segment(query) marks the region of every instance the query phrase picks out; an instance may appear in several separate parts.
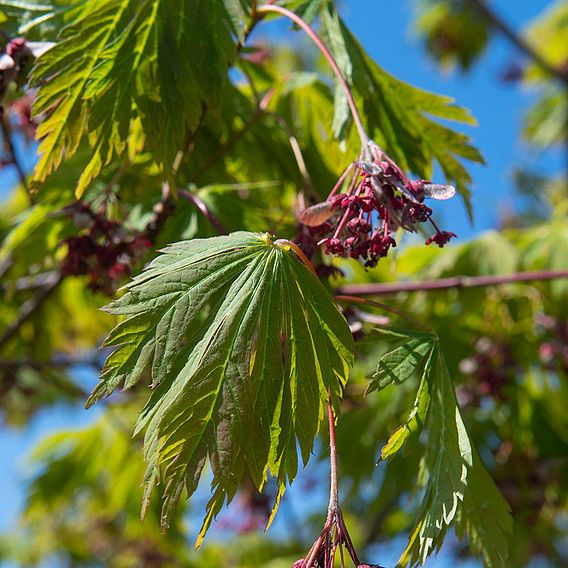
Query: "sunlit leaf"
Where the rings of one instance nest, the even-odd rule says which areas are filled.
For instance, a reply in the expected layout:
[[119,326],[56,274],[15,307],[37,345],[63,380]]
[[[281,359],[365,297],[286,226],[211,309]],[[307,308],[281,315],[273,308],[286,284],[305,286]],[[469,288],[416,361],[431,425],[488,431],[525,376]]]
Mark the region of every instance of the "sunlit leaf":
[[161,525],[167,528],[184,487],[190,496],[195,490],[207,457],[213,469],[212,496],[198,541],[199,545],[211,521],[225,502],[231,502],[246,471],[260,490],[269,473],[277,478],[281,491],[296,475],[298,465],[297,446],[306,464],[323,416],[328,389],[337,404],[352,361],[353,341],[347,323],[318,279],[285,247],[267,235],[241,232],[222,237],[182,242],[169,246],[148,268],[127,287],[127,293],[107,308],[109,312],[128,316],[111,333],[105,344],[118,346],[107,361],[101,383],[89,399],[88,405],[123,385],[126,389],[139,381],[145,368],[151,366],[154,390],[138,422],[137,431],[145,430],[146,483],[150,486],[161,478],[166,486]]
[[[485,558],[487,567],[504,567],[508,555],[509,539],[512,524],[508,507],[474,450],[457,404],[453,386],[442,354],[437,350],[433,364],[433,382],[429,414],[429,436],[424,459],[424,465],[428,478],[419,514],[409,539],[408,545],[398,562],[399,566],[423,564],[431,553],[440,549],[447,529],[459,519],[461,535],[467,534],[472,541],[472,549]],[[491,514],[487,509],[487,499],[491,499]],[[491,539],[481,537],[487,534],[494,535]]]
[[[460,159],[483,163],[483,158],[468,137],[432,119],[444,119],[466,124],[476,124],[467,110],[454,104],[453,99],[422,90],[403,82],[388,74],[367,55],[357,40],[342,22],[338,22],[329,6],[322,11],[322,31],[334,55],[343,64],[355,92],[363,102],[364,113],[370,133],[398,164],[424,179],[431,178],[435,162],[439,163],[448,183],[454,184],[462,197],[471,217],[470,188],[471,178]],[[335,97],[335,133],[346,126],[337,124],[337,117],[348,117],[347,102],[345,98]]]

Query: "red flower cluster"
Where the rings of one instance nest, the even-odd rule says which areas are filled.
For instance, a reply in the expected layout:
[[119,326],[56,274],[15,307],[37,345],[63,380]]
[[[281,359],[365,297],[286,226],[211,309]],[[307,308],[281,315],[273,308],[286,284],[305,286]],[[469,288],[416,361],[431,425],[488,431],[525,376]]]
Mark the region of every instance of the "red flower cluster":
[[126,235],[122,226],[118,223],[108,219],[103,215],[94,213],[87,204],[80,202],[67,210],[72,214],[75,224],[81,229],[86,229],[85,233],[69,237],[62,242],[67,245],[67,253],[62,265],[62,273],[68,275],[89,275],[88,287],[96,291],[100,291],[108,295],[114,295],[119,281],[130,274],[132,268],[143,256],[152,245],[148,238],[143,234]]
[[[432,218],[432,210],[423,203],[425,196],[437,199],[446,199],[454,196],[455,190],[452,186],[434,184],[425,180],[410,180],[394,162],[387,157],[379,148],[371,144],[370,149],[374,161],[356,161],[347,168],[331,192],[326,201],[304,210],[300,216],[300,222],[308,226],[311,238],[318,238],[317,245],[325,245],[325,254],[363,259],[366,267],[374,267],[380,258],[387,256],[389,250],[397,244],[392,234],[399,228],[415,233],[417,223],[431,222],[436,232],[425,244],[437,243],[441,248],[456,234],[439,230]],[[336,193],[345,186],[346,193]]]

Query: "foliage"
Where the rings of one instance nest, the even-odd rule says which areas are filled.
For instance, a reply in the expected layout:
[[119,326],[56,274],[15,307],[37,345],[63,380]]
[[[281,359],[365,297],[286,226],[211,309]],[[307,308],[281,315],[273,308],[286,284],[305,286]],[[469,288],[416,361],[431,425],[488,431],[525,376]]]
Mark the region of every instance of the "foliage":
[[416,9],[418,16],[416,24],[416,31],[424,38],[426,51],[445,68],[459,66],[461,70],[468,70],[484,52],[490,38],[490,29],[482,15],[468,1],[426,0],[417,0]]
[[[352,360],[353,340],[345,320],[317,278],[293,258],[288,246],[263,235],[239,232],[226,236],[182,242],[167,247],[128,288],[128,293],[106,308],[110,313],[129,316],[112,331],[104,344],[118,346],[104,365],[102,381],[87,402],[88,406],[121,385],[128,389],[137,383],[151,362],[153,393],[139,418],[136,431],[145,430],[146,483],[145,510],[154,484],[161,479],[166,487],[161,526],[167,528],[184,487],[190,497],[195,490],[207,457],[213,468],[213,492],[198,541],[199,545],[213,517],[233,498],[246,471],[260,491],[270,474],[277,478],[280,496],[297,475],[297,444],[305,465],[309,458],[330,391],[337,402],[345,383]],[[198,321],[204,307],[209,305],[207,317]],[[181,337],[188,339],[180,350]]]
[[[327,459],[327,429],[322,425],[329,395],[335,417],[343,510],[356,546],[367,554],[390,538],[410,535],[399,566],[425,563],[453,529],[461,545],[456,554],[477,556],[488,568],[528,565],[538,553],[561,567],[567,503],[566,458],[568,454],[566,280],[392,294],[385,319],[372,312],[382,304],[356,304],[340,295],[343,284],[370,284],[567,269],[565,254],[568,238],[563,182],[523,174],[533,206],[500,229],[443,250],[401,240],[395,256],[368,271],[356,260],[339,259],[336,267],[318,245],[323,230],[297,222],[300,211],[323,200],[358,150],[357,134],[346,91],[332,81],[323,62],[295,47],[268,46],[249,38],[268,16],[251,0],[37,2],[14,0],[0,5],[0,25],[6,33],[0,83],[4,139],[15,129],[22,140],[38,136],[40,157],[26,187],[15,188],[0,212],[0,408],[4,422],[25,427],[47,405],[84,399],[91,386],[79,378],[86,365],[102,372],[87,407],[120,389],[124,392],[94,406],[92,425],[47,437],[34,452],[21,527],[0,538],[0,555],[21,565],[38,565],[50,560],[81,566],[291,566],[310,546],[301,529],[317,535],[322,519],[303,519],[299,530],[285,518],[276,538],[254,534],[208,539],[200,553],[188,550],[188,534],[200,545],[208,528],[226,504],[255,529],[271,523],[285,491],[304,467],[316,488],[328,486],[311,454]],[[381,168],[381,185],[382,211],[392,211],[399,191],[415,214],[422,202],[413,191],[438,172],[456,188],[471,214],[471,178],[466,165],[484,161],[461,127],[476,124],[469,112],[451,99],[403,83],[371,59],[329,0],[278,1],[316,26],[346,79],[378,154],[352,177],[354,187],[371,166]],[[430,53],[444,66],[457,63],[464,71],[476,64],[493,31],[467,2],[421,1],[418,28]],[[523,80],[539,86],[542,97],[528,116],[525,137],[544,148],[561,141],[560,87],[531,65]],[[527,36],[546,34],[542,53],[555,66],[565,61],[565,3],[557,3]],[[327,229],[340,233],[344,219],[360,216],[354,199],[343,204]],[[55,42],[36,59],[25,51],[32,41]],[[205,493],[208,501],[201,531],[194,530]],[[402,227],[384,219],[381,228],[389,235]],[[103,354],[93,351],[104,340]]]

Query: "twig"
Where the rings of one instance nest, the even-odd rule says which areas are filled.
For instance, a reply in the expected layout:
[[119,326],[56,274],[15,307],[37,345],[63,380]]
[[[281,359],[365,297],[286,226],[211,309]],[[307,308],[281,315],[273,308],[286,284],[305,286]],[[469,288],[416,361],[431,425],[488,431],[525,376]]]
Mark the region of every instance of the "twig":
[[48,360],[40,360],[33,358],[5,359],[0,359],[0,368],[16,368],[27,367],[38,370],[49,368],[65,368],[77,366],[90,366],[100,371],[101,365],[101,357],[100,352],[93,352],[93,353],[69,355],[57,355]]
[[[26,291],[44,287],[52,282],[56,278],[57,270],[32,275],[20,277],[11,285],[6,284],[4,285],[0,285],[0,292],[4,294],[12,290],[16,292]],[[0,279],[3,277],[2,271],[0,268]]]
[[359,567],[361,563],[349,534],[339,504],[337,451],[335,423],[332,400],[331,390],[328,390],[328,413],[330,448],[330,493],[327,517],[323,529],[303,560],[298,561],[293,565],[302,568],[314,568],[318,566],[325,568],[332,568],[335,564],[334,560],[338,546],[340,551],[342,567],[344,564],[343,545],[346,548],[355,566]]
[[397,315],[399,316],[425,331],[430,332],[429,328],[421,322],[409,314],[395,307],[363,298],[347,295],[338,295],[334,297],[336,300],[372,306]]
[[227,230],[215,215],[199,197],[192,192],[187,190],[178,190],[178,195],[191,203],[204,215],[219,234],[228,234]]
[[545,271],[520,272],[515,274],[501,275],[479,276],[472,277],[466,276],[460,276],[431,280],[411,282],[364,284],[355,284],[340,286],[336,291],[339,295],[366,296],[394,294],[399,292],[430,291],[442,290],[455,288],[459,289],[466,288],[494,286],[516,283],[568,278],[568,270],[560,271]]
[[328,391],[328,416],[329,430],[330,452],[330,494],[328,510],[328,517],[336,512],[339,506],[338,483],[337,447],[335,425],[335,421],[332,402],[331,391]]
[[275,112],[268,113],[275,118],[288,137],[289,143],[292,151],[303,182],[303,189],[308,191],[313,196],[317,196],[311,177],[307,168],[301,148],[297,139],[292,129],[285,119],[279,114]]
[[519,35],[490,8],[485,0],[467,0],[492,26],[498,30],[522,52],[531,59],[546,72],[568,86],[568,72],[565,71],[552,65],[546,60],[524,39]]
[[40,309],[44,303],[58,287],[62,283],[63,277],[62,273],[55,273],[53,281],[47,285],[35,296],[23,304],[16,320],[11,325],[10,324],[0,336],[0,351],[10,341],[25,322]]
[[16,154],[12,139],[12,134],[9,122],[4,107],[0,105],[0,120],[2,133],[10,158],[11,162],[14,166],[17,172],[20,183],[28,195],[30,195],[28,187],[26,174]]

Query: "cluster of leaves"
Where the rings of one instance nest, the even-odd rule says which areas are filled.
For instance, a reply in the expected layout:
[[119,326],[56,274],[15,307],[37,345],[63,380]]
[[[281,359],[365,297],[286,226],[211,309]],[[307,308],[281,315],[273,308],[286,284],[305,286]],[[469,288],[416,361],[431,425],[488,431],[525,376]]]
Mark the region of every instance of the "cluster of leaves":
[[395,431],[381,450],[381,459],[390,460],[410,441],[417,438],[427,423],[429,432],[418,481],[424,486],[424,497],[407,547],[399,561],[401,565],[424,563],[431,551],[440,548],[447,529],[457,517],[456,532],[461,537],[467,537],[473,551],[484,558],[487,566],[506,566],[508,557],[508,536],[513,528],[508,505],[495,486],[472,445],[459,409],[445,360],[441,352],[438,338],[430,334],[383,330],[382,332],[401,343],[381,357],[368,390],[373,391],[395,383],[402,383],[418,372],[421,376],[415,402],[406,422]]
[[423,38],[427,52],[445,68],[459,66],[461,70],[468,70],[484,52],[489,42],[491,29],[487,21],[475,6],[469,0],[417,0],[416,5],[417,15],[416,30]]
[[[23,191],[15,194],[0,218],[2,291],[0,330],[9,330],[23,306],[45,290],[46,278],[61,276],[69,250],[64,244],[86,235],[69,211],[75,208],[74,189],[115,235],[152,234],[156,245],[166,248],[138,275],[139,265],[128,264],[135,278],[107,309],[110,315],[94,309],[106,301],[89,290],[89,274],[68,270],[47,297],[2,345],[2,370],[26,360],[9,379],[32,402],[19,417],[55,399],[44,387],[59,354],[91,348],[116,324],[105,343],[113,348],[89,404],[121,387],[133,397],[128,435],[140,397],[149,382],[153,390],[136,423],[136,431],[145,431],[146,471],[110,407],[91,429],[54,438],[35,456],[42,469],[31,486],[26,528],[39,543],[34,558],[30,547],[23,561],[30,563],[63,552],[79,564],[88,564],[110,545],[113,567],[132,563],[226,566],[213,545],[199,561],[185,554],[181,525],[173,514],[184,491],[192,496],[209,461],[213,492],[198,542],[224,504],[233,500],[242,483],[259,491],[274,476],[277,484],[276,506],[299,469],[298,451],[305,466],[314,448],[329,390],[336,410],[344,411],[339,428],[339,456],[347,480],[352,481],[351,506],[361,517],[379,510],[383,521],[368,535],[367,542],[413,529],[401,564],[421,562],[438,549],[450,525],[490,567],[504,566],[511,520],[473,445],[477,445],[517,516],[514,529],[514,562],[524,563],[546,544],[555,547],[540,535],[562,534],[554,522],[566,508],[564,482],[556,479],[566,447],[564,415],[559,407],[566,393],[550,380],[562,367],[533,364],[540,345],[553,342],[562,350],[563,335],[535,328],[536,312],[564,321],[565,282],[557,282],[527,300],[518,288],[494,297],[491,292],[454,292],[427,301],[423,294],[396,302],[436,328],[438,335],[407,331],[370,332],[365,314],[356,314],[353,331],[358,325],[369,341],[356,343],[329,290],[298,259],[286,243],[260,231],[293,236],[298,203],[321,201],[350,158],[330,141],[332,135],[352,146],[354,137],[342,91],[290,49],[242,48],[249,31],[259,23],[248,0],[56,2],[49,6],[21,0],[2,3],[3,24],[11,37],[57,42],[32,68],[41,157],[33,175],[36,204],[29,206]],[[371,60],[327,0],[289,1],[287,4],[315,21],[361,104],[370,133],[403,169],[428,179],[437,164],[469,205],[470,178],[461,160],[482,161],[466,136],[439,122],[473,123],[470,114],[451,100],[399,82]],[[491,235],[445,252],[410,248],[399,256],[397,276],[440,277],[456,274],[494,274],[518,269],[565,268],[566,224],[561,218],[528,234]],[[478,337],[490,336],[492,344],[508,348],[517,363],[512,365],[503,388],[502,407],[486,411],[488,392],[481,391],[470,372],[456,391],[464,413],[458,407],[452,379],[458,379],[460,363],[474,356]],[[524,501],[519,487],[531,480],[506,464],[538,465],[545,439],[551,489],[538,503]],[[363,475],[371,478],[378,441],[389,439],[381,452],[385,474],[380,490],[360,491]],[[245,565],[266,565],[275,554],[274,543],[247,559],[245,552],[228,560]],[[366,274],[356,263],[347,272],[359,281],[393,278],[388,264]],[[83,392],[57,367],[55,385],[62,397]],[[417,487],[422,501],[416,510],[405,506],[400,498]],[[363,400],[357,387],[369,383],[360,368],[378,369]],[[304,164],[298,169],[291,139],[301,148]],[[144,526],[135,517],[141,499],[148,519]],[[159,480],[163,507],[149,495]],[[296,538],[283,554],[297,559]],[[158,537],[156,528],[170,526],[170,537]],[[529,534],[525,511],[539,530]],[[415,399],[400,427],[400,412]],[[211,239],[220,225],[229,235]],[[346,382],[356,350],[359,362]],[[31,367],[43,380],[28,381]]]
[[[565,144],[566,138],[566,110],[567,105],[566,84],[550,84],[549,76],[533,63],[527,66],[523,75],[523,82],[530,88],[536,89],[539,95],[536,101],[526,114],[525,121],[524,135],[529,142],[539,148]],[[532,23],[527,32],[527,39],[539,47],[539,52],[550,65],[565,73],[568,78],[568,59],[566,55],[568,51],[568,4],[559,1],[553,4],[539,19]]]

